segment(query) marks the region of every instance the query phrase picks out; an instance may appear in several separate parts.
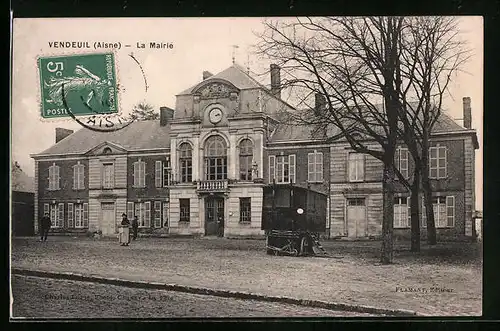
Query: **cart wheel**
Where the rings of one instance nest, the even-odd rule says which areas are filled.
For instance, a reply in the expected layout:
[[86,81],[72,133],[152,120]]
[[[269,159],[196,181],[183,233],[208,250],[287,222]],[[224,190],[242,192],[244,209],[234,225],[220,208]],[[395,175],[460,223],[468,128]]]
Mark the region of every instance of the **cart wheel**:
[[300,255],[309,255],[311,250],[310,243],[310,242],[306,236],[303,236],[301,240],[301,246],[300,244],[301,249],[300,253],[302,254]]
[[294,249],[292,251],[292,255],[296,257],[297,255],[298,257],[298,252],[299,254],[298,250]]
[[278,250],[274,250],[274,255],[276,256],[280,255],[279,254]]

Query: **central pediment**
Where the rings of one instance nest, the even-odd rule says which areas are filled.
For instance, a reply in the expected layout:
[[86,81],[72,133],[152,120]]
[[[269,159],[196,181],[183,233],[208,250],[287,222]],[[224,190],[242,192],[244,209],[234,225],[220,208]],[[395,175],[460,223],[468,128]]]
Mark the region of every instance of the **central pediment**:
[[232,93],[239,94],[239,89],[230,83],[224,80],[218,79],[212,79],[207,82],[203,82],[193,90],[193,95],[198,96],[202,99],[221,98],[229,98]]
[[90,156],[103,155],[122,154],[127,152],[127,150],[123,147],[117,144],[110,142],[106,141],[99,144],[91,149],[84,154]]

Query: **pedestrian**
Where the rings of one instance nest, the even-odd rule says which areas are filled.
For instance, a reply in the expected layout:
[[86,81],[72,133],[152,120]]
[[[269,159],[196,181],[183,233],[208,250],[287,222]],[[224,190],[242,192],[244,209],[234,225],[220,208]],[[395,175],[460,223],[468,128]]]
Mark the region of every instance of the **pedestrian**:
[[217,222],[218,228],[218,237],[224,237],[224,218],[220,215],[219,214]]
[[121,246],[128,246],[130,242],[130,232],[129,228],[130,226],[130,222],[127,217],[127,216],[124,212],[122,215],[122,219],[120,229],[119,238],[119,242]]
[[47,241],[47,237],[51,226],[51,221],[48,213],[45,213],[43,217],[41,218],[40,223],[39,225],[41,238],[40,241]]
[[133,238],[133,240],[135,240],[137,239],[139,223],[138,222],[138,217],[136,216],[134,216],[134,218],[132,222]]

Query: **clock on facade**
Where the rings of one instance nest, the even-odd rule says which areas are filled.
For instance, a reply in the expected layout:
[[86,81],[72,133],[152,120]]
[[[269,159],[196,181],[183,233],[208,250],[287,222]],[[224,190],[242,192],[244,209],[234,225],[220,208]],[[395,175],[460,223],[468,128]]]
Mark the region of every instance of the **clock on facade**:
[[222,117],[222,113],[221,109],[217,108],[213,108],[210,112],[209,115],[209,119],[211,123],[215,124],[221,121]]

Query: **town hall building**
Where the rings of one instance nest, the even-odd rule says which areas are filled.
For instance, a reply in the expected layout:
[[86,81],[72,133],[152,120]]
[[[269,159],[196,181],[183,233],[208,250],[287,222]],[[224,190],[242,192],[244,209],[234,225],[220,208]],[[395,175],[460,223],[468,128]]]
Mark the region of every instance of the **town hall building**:
[[[382,232],[382,164],[371,156],[355,153],[342,138],[332,141],[309,127],[289,125],[281,120],[283,114],[295,108],[281,99],[279,66],[271,65],[271,87],[267,88],[258,82],[236,63],[216,75],[204,71],[200,82],[177,95],[175,109],[160,107],[160,120],[137,121],[120,130],[100,133],[83,128],[75,132],[57,128],[55,145],[33,157],[35,161],[35,230],[43,213],[49,213],[52,223],[51,233],[75,235],[99,232],[104,236],[116,236],[123,212],[131,219],[138,216],[140,235],[160,236],[181,235],[216,236],[223,225],[221,234],[226,237],[258,237],[264,234],[261,228],[264,186],[274,182],[277,186],[290,183],[324,193],[328,198],[325,236],[335,238],[377,238]],[[475,130],[471,128],[470,98],[464,98],[464,126],[460,125],[443,113],[434,127],[430,152],[430,174],[432,179],[437,236],[472,237],[475,232],[472,217],[475,205],[474,160],[478,143]],[[396,235],[409,236],[409,193],[402,187],[396,195],[394,228]],[[411,156],[403,145],[397,151],[397,164],[402,174],[409,177],[412,171]],[[425,218],[422,218],[422,235],[425,236]]]

